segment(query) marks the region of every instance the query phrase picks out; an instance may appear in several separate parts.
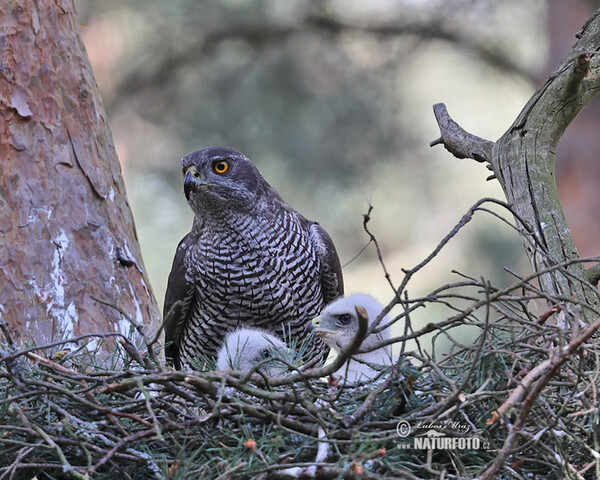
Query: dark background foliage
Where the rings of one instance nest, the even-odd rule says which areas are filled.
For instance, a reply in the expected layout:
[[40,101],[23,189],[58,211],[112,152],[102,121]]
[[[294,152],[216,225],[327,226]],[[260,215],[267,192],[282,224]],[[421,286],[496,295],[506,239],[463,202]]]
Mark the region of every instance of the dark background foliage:
[[[434,245],[474,201],[483,196],[504,197],[497,183],[483,181],[489,173],[482,165],[451,160],[443,149],[430,149],[427,144],[439,135],[430,106],[444,100],[453,116],[465,129],[494,141],[503,133],[546,73],[576,40],[574,36],[597,2],[575,1],[460,0],[444,1],[246,1],[80,0],[78,4],[85,40],[104,99],[122,163],[144,256],[160,304],[176,243],[190,229],[191,213],[182,194],[179,159],[190,151],[208,145],[228,144],[247,154],[286,200],[307,216],[321,222],[334,238],[344,264],[354,258],[368,240],[362,229],[362,218],[370,202],[374,207],[371,224],[392,274],[413,264]],[[508,278],[501,268],[527,269],[517,236],[495,222],[483,220],[470,227],[447,255],[414,280],[424,289],[449,277],[452,267],[483,275],[503,284]],[[595,187],[581,195],[582,183],[593,181],[594,156],[568,135],[560,146],[558,184],[582,255],[595,253],[588,239],[595,233],[585,214],[593,214]],[[377,264],[374,249],[370,247],[344,269],[348,291],[368,291],[386,302],[392,294]],[[597,120],[593,112],[577,120],[588,132]]]

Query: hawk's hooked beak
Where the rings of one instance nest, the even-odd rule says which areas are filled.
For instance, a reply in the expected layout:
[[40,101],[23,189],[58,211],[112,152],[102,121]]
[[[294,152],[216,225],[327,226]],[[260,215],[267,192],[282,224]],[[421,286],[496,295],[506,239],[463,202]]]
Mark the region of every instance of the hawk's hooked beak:
[[185,174],[184,181],[184,192],[187,200],[189,201],[190,195],[192,192],[196,192],[201,186],[207,183],[207,182],[200,178],[199,178],[198,174],[194,175],[193,171],[189,171]]
[[192,174],[188,171],[185,175],[184,180],[184,191],[186,199],[189,200],[190,195],[192,191],[196,191],[197,189],[197,183]]

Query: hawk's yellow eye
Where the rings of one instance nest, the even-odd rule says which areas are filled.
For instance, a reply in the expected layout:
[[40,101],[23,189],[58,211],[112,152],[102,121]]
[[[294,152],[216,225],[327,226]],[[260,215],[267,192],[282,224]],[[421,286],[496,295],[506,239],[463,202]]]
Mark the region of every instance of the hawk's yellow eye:
[[217,161],[212,164],[213,171],[218,174],[222,174],[226,173],[229,169],[230,166],[228,161],[224,160],[219,160],[221,161]]

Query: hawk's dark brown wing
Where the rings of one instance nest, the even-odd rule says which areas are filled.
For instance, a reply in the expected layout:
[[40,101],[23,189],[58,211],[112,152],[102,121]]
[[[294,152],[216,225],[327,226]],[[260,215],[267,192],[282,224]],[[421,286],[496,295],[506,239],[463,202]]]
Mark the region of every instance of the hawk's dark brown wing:
[[179,353],[179,345],[183,327],[188,316],[195,292],[194,286],[186,280],[185,276],[186,270],[184,263],[184,258],[188,248],[196,240],[191,232],[184,237],[178,245],[169,277],[166,292],[163,312],[166,348],[165,349],[167,360],[171,360],[176,369],[180,369],[181,365]]
[[288,211],[297,217],[304,229],[307,232],[321,262],[321,288],[324,304],[322,308],[340,297],[344,296],[344,284],[341,264],[333,241],[326,231],[318,222],[308,219],[298,212],[285,202],[273,188],[269,186],[274,201],[275,211],[279,209]]
[[310,222],[309,233],[314,245],[321,260],[321,283],[323,299],[326,306],[344,294],[344,289],[342,269],[336,249],[332,240],[328,233],[316,222]]

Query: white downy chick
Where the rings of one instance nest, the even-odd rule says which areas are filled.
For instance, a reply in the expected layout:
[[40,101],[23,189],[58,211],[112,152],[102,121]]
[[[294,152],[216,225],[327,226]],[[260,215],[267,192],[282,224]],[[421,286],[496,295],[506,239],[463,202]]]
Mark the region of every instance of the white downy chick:
[[[373,322],[384,308],[372,297],[365,294],[355,294],[348,297],[339,299],[327,306],[320,315],[313,319],[312,325],[316,335],[339,354],[343,349],[351,343],[358,330],[358,315],[356,311],[356,306],[361,306],[366,310],[370,328]],[[380,372],[368,365],[391,365],[395,362],[390,344],[365,353],[355,354],[335,373],[344,377],[347,383],[367,382],[376,377]],[[367,350],[374,347],[391,338],[391,328],[389,327],[380,332],[367,334],[359,350]],[[384,325],[390,323],[387,315],[381,320],[380,325]]]

